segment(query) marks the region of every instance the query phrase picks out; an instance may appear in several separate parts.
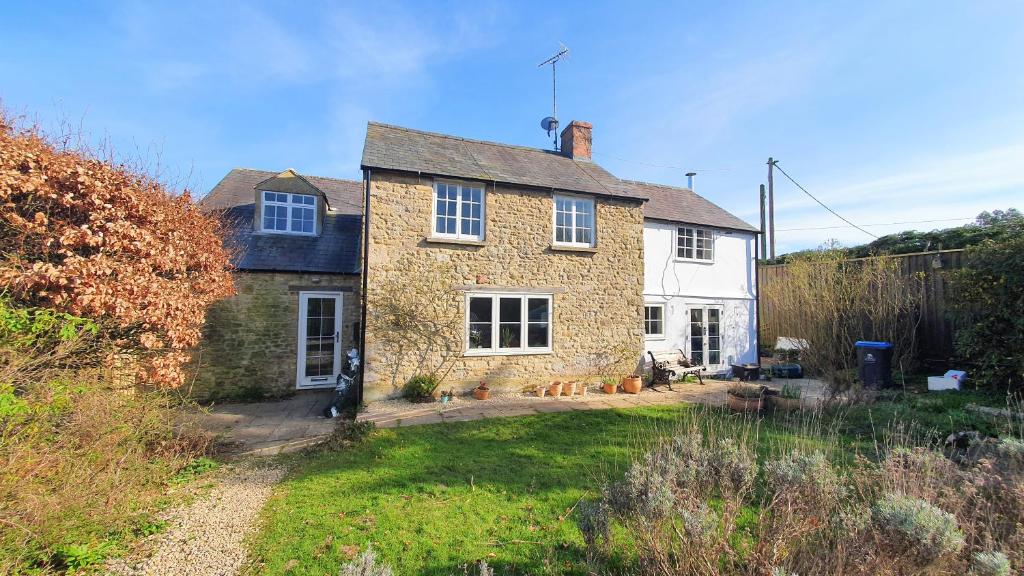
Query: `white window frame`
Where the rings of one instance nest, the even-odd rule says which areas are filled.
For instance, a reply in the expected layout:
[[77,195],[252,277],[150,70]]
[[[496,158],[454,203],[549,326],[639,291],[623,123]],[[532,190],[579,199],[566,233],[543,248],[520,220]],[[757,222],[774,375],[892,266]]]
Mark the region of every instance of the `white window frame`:
[[[587,248],[592,248],[596,246],[597,224],[597,217],[596,213],[597,205],[596,199],[592,197],[578,196],[562,194],[555,194],[552,198],[552,245],[560,247]],[[571,228],[573,241],[569,242],[561,241],[557,240],[557,217],[558,211],[557,206],[559,200],[564,200],[572,203],[572,212],[570,212],[572,221]],[[577,212],[575,203],[581,200],[589,202],[591,206],[591,213],[590,242],[575,242],[577,228],[581,228],[576,225]]]
[[[548,354],[552,353],[554,316],[553,311],[553,295],[549,293],[491,293],[467,292],[465,300],[464,337],[464,356],[494,356],[517,355]],[[521,320],[522,331],[520,347],[516,348],[502,348],[498,346],[500,335],[500,298],[521,298]],[[470,348],[470,301],[475,298],[490,298],[492,302],[491,333],[491,348]],[[528,308],[528,299],[543,299],[547,301],[548,310],[547,331],[547,347],[531,347],[527,346],[529,329]]]
[[[445,180],[437,180],[432,186],[430,231],[431,229],[431,238],[477,241],[484,241],[486,234],[486,205],[487,189],[485,184]],[[456,206],[456,232],[453,234],[437,232],[437,218],[438,184],[457,187]],[[463,188],[476,189],[481,189],[480,233],[476,235],[462,233],[462,211],[463,207],[462,194]]]
[[[644,329],[645,339],[650,340],[661,340],[666,338],[666,325],[667,321],[666,314],[666,307],[665,303],[659,302],[649,302],[644,304]],[[661,311],[660,325],[661,323],[661,333],[649,333],[648,330],[647,308],[659,308]]]
[[[260,214],[260,231],[267,233],[303,235],[314,236],[317,232],[318,197],[311,194],[295,194],[270,190],[260,190],[261,207]],[[265,227],[266,210],[267,206],[284,207],[286,211],[287,230],[281,230]],[[293,229],[296,222],[301,222],[301,220],[292,220],[292,207],[313,210],[313,230],[309,232]],[[299,204],[291,202],[294,197],[313,198],[313,204]],[[267,200],[267,194],[277,194],[287,196],[287,201]]]
[[[705,263],[714,263],[716,235],[714,230],[710,228],[693,226],[677,226],[674,236],[674,250],[675,260],[682,261]],[[687,236],[686,231],[690,231],[689,237],[692,238],[692,245],[689,249],[693,255],[689,257],[678,255],[681,248],[680,243],[680,238]],[[697,249],[698,231],[705,235],[704,241],[710,242],[710,247]],[[703,250],[710,253],[708,258],[701,258],[697,257],[697,250]]]

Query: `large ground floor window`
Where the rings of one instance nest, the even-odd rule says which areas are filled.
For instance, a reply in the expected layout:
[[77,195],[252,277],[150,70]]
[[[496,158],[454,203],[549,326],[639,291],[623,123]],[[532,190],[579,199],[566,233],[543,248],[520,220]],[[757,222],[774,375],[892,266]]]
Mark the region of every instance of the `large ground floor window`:
[[526,294],[469,294],[467,298],[466,338],[468,355],[541,353],[551,351],[551,325],[552,297],[548,295]]

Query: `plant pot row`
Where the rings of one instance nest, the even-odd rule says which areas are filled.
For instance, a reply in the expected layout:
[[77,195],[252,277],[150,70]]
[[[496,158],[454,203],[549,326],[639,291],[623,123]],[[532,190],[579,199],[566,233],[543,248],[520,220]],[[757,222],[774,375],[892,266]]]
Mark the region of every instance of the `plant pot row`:
[[585,396],[588,391],[586,383],[574,381],[561,381],[557,380],[546,386],[538,386],[536,389],[536,396],[543,397],[548,394],[553,397],[558,396],[571,396],[576,395]]

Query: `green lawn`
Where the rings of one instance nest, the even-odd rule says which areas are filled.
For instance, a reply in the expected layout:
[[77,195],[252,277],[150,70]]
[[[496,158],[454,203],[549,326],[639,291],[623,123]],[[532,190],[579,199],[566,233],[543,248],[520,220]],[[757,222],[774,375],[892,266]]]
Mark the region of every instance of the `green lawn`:
[[940,425],[939,435],[972,423],[959,413],[952,420],[937,414],[938,406],[955,409],[960,400],[944,396],[934,401],[926,398],[890,398],[876,404],[871,414],[859,409],[844,413],[835,427],[829,418],[800,423],[769,417],[752,426],[738,416],[691,406],[572,412],[374,431],[368,440],[353,448],[298,457],[293,470],[264,511],[264,528],[253,544],[257,572],[272,574],[334,574],[354,550],[364,550],[369,543],[397,574],[463,575],[463,566],[483,558],[500,574],[583,574],[583,541],[569,510],[583,497],[595,496],[604,479],[619,477],[631,452],[656,434],[668,433],[682,421],[698,417],[705,426],[730,427],[757,436],[753,441],[760,454],[797,442],[835,448],[831,455],[837,462],[852,458],[854,450],[874,454],[874,440],[895,415],[906,420],[920,416],[926,425]]
[[[257,571],[272,574],[334,574],[354,548],[364,549],[369,543],[398,574],[463,574],[463,565],[483,558],[501,574],[582,574],[583,542],[573,518],[566,514],[582,496],[594,496],[604,479],[623,472],[630,450],[658,431],[669,431],[679,420],[692,417],[698,409],[691,407],[661,407],[637,409],[563,413],[374,431],[369,440],[353,449],[301,458],[264,512],[265,528],[254,544],[257,560],[266,563]],[[767,421],[761,430],[760,446],[796,438]],[[700,411],[703,417],[731,425],[738,417]]]

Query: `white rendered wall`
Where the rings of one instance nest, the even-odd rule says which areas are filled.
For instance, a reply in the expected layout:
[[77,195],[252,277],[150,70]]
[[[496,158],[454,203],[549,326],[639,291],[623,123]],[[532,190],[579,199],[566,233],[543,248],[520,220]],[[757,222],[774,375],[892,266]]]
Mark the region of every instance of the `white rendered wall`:
[[677,224],[645,220],[644,233],[645,280],[644,287],[645,303],[665,303],[666,321],[664,338],[649,337],[645,341],[646,350],[669,350],[682,349],[690,356],[689,323],[689,309],[695,306],[721,306],[722,366],[757,361],[756,341],[754,235],[750,233],[715,230],[714,259],[712,263],[682,261],[675,258]]

